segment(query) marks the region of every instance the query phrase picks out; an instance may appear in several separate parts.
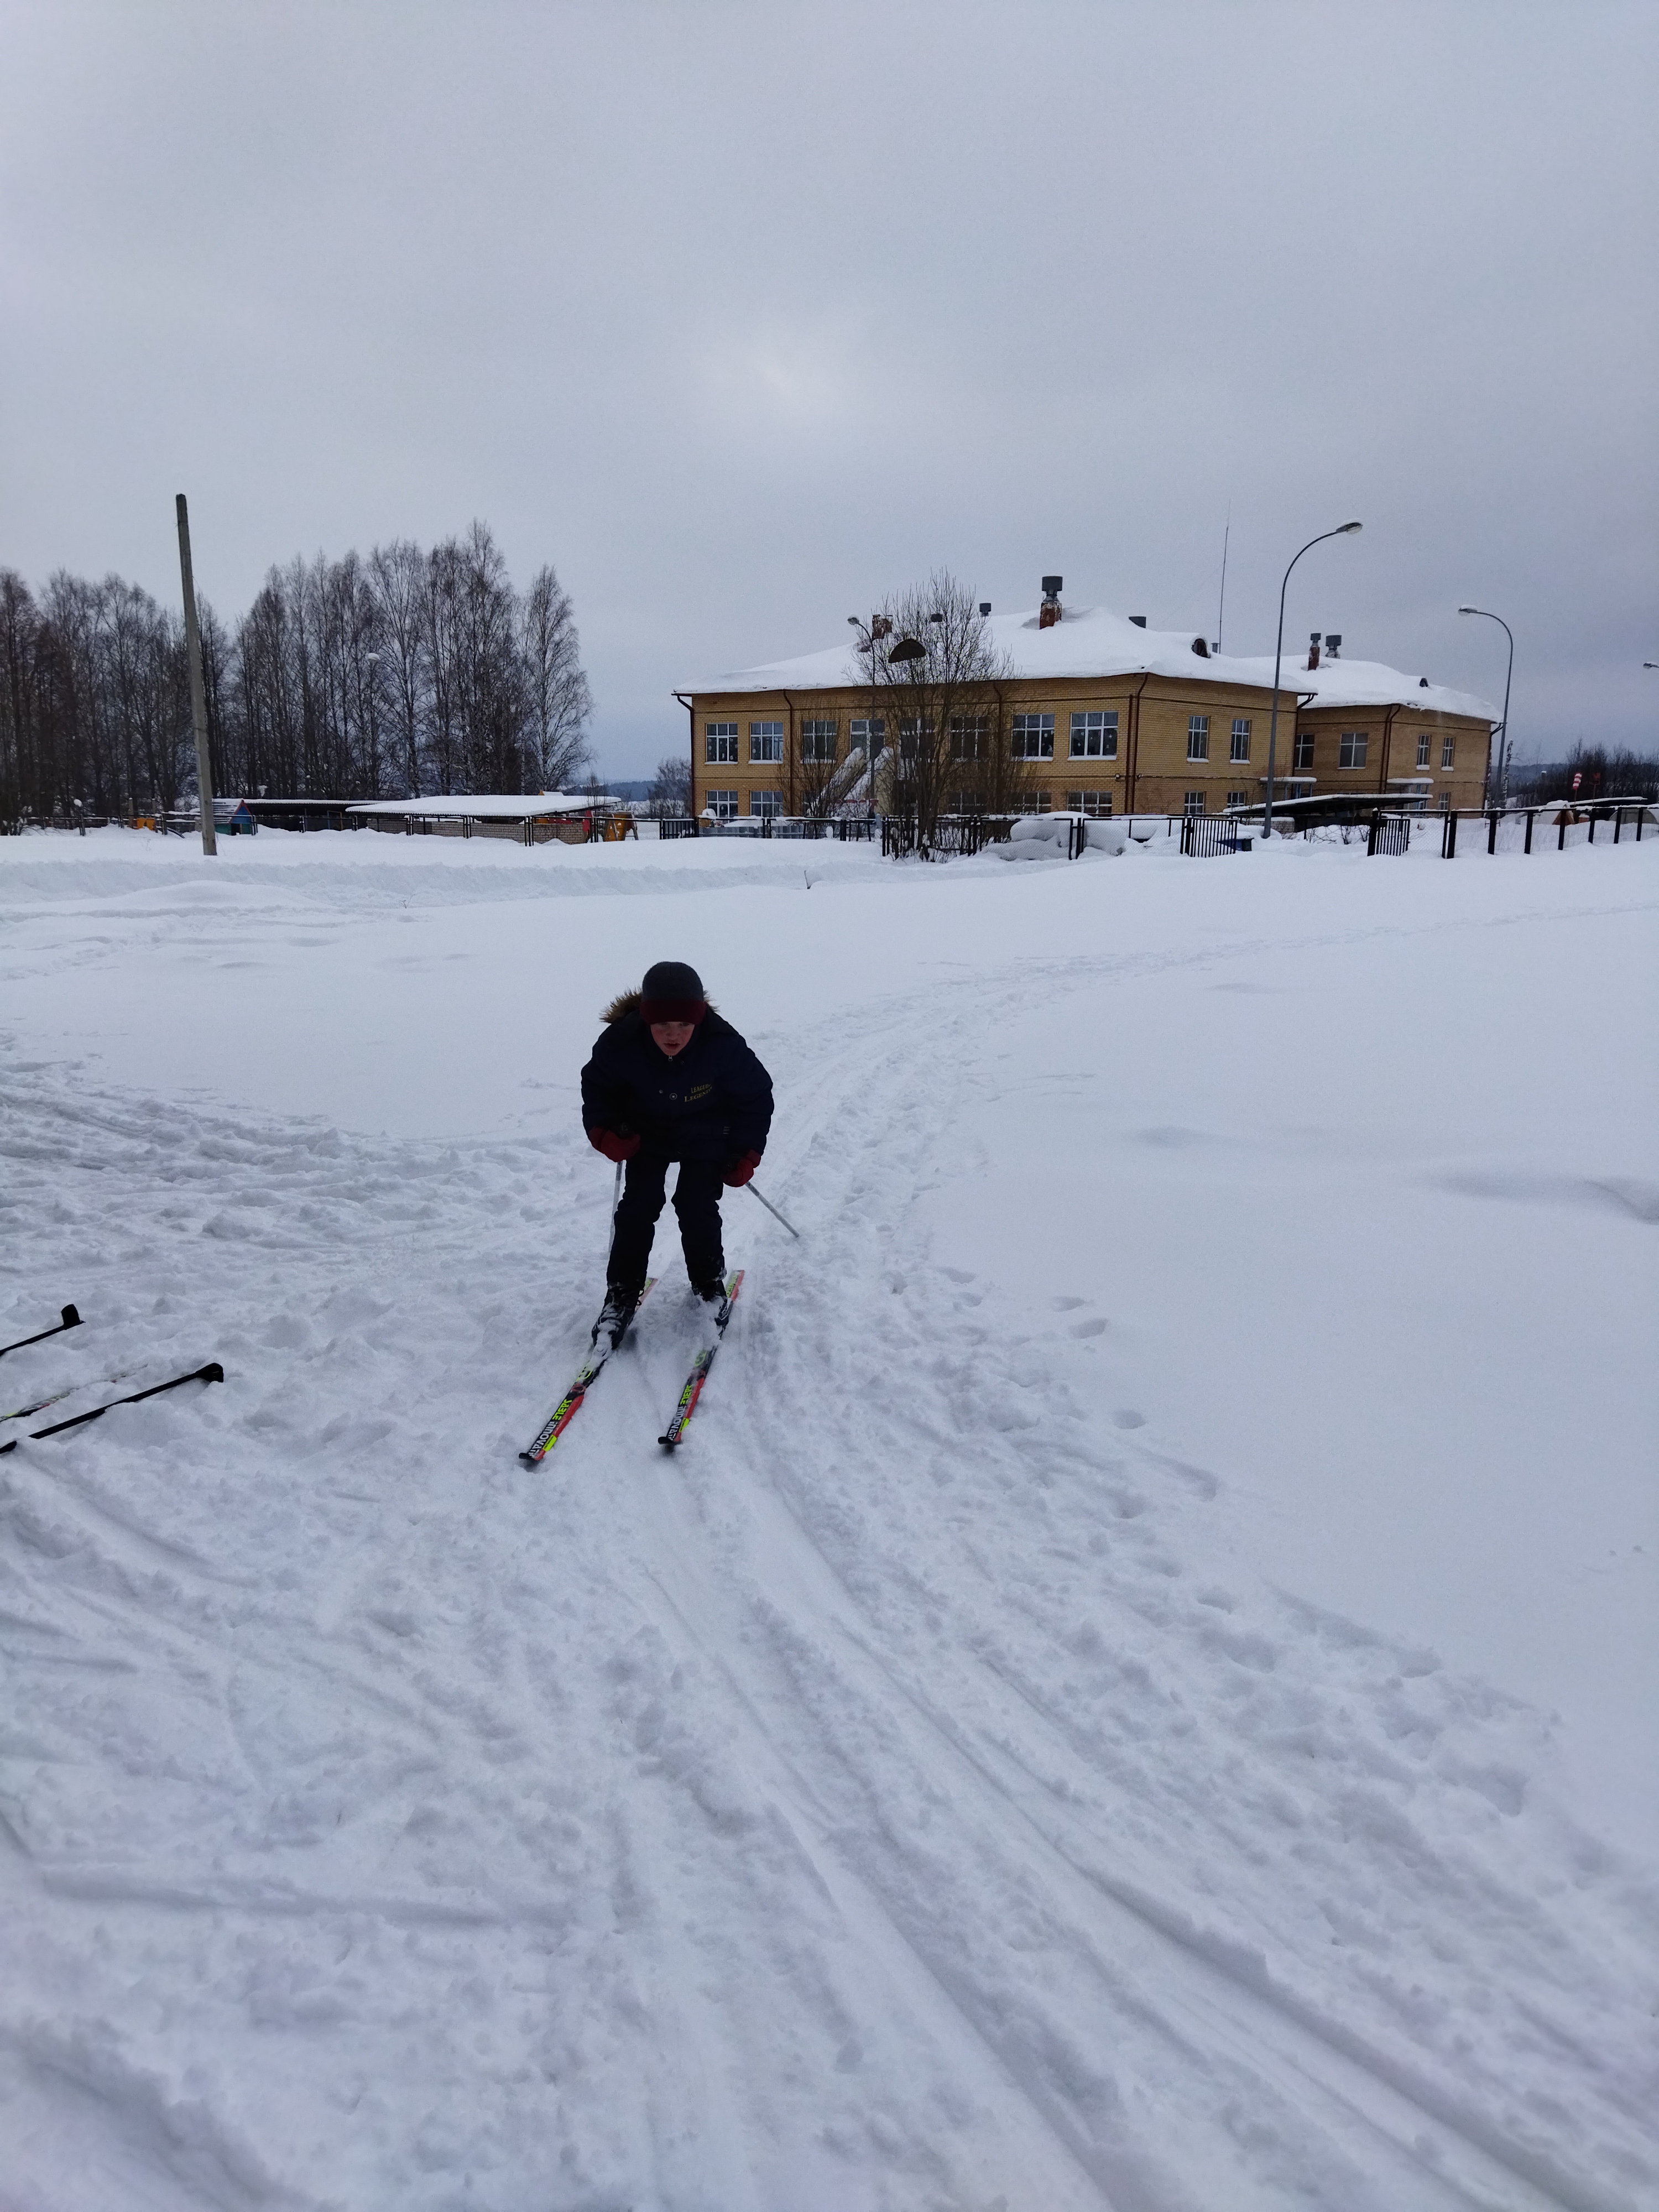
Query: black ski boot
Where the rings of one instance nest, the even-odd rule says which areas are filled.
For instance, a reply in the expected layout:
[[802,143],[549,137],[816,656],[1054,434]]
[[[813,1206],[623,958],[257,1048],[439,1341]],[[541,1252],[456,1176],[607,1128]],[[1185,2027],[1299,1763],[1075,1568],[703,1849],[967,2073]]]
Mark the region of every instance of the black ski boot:
[[593,1328],[591,1341],[596,1345],[602,1333],[614,1349],[626,1332],[643,1294],[643,1285],[607,1285],[605,1299]]

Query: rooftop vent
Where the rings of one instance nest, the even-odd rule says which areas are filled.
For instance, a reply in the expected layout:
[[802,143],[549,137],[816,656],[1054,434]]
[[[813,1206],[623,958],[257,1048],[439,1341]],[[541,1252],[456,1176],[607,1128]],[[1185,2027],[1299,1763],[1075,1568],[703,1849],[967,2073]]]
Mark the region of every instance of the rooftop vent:
[[1316,631],[1310,634],[1310,642],[1306,666],[1309,671],[1317,670],[1320,665],[1321,653],[1321,634]]
[[1147,617],[1144,615],[1132,615],[1127,618],[1133,625],[1145,629],[1147,625]]
[[1341,634],[1328,634],[1324,636],[1324,645],[1326,658],[1331,661],[1339,659],[1339,650],[1342,642]]
[[992,611],[992,602],[979,602],[979,612],[981,617],[988,617]]
[[1044,629],[1055,625],[1062,619],[1060,596],[1064,580],[1060,574],[1044,575],[1042,580],[1043,597],[1039,613],[1039,629]]
[[1206,641],[1201,635],[1193,638],[1191,650],[1196,656],[1206,658],[1210,657],[1210,648]]
[[1425,677],[1419,679],[1419,688],[1429,688],[1429,679]]

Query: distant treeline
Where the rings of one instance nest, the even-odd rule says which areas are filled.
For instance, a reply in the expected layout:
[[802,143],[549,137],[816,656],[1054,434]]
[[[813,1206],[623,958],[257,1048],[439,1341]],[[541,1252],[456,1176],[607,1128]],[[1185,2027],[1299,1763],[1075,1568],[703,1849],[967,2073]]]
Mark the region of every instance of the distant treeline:
[[1511,773],[1511,796],[1526,798],[1540,804],[1569,798],[1586,801],[1604,798],[1659,799],[1659,757],[1640,755],[1627,748],[1608,748],[1581,743],[1575,745],[1565,762],[1543,764],[1535,769],[1518,767]]
[[[591,702],[569,599],[547,566],[519,593],[486,524],[425,551],[410,541],[272,568],[252,606],[229,629],[204,600],[200,613],[214,787],[219,794],[365,798],[427,793],[554,789],[572,782],[588,763]],[[0,568],[0,821],[66,816],[76,800],[90,814],[127,815],[173,809],[195,790],[195,750],[182,616],[114,574],[97,582],[59,571],[36,594],[16,572]]]

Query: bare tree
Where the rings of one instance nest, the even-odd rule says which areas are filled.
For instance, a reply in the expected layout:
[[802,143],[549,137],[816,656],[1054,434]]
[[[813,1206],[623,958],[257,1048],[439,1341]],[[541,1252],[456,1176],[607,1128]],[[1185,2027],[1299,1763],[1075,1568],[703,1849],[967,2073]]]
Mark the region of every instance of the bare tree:
[[859,627],[856,651],[869,696],[871,725],[883,725],[886,748],[877,754],[875,777],[878,805],[883,785],[888,807],[914,821],[918,851],[930,856],[938,843],[939,819],[945,813],[986,811],[988,798],[1000,810],[1018,802],[1030,770],[1012,759],[1004,716],[1002,688],[1012,676],[1012,666],[995,651],[973,594],[946,570],[939,570],[922,586],[912,586],[885,604],[869,624]]
[[367,569],[377,607],[380,659],[378,665],[380,688],[390,704],[392,759],[404,796],[421,793],[422,735],[429,700],[429,659],[423,620],[426,556],[411,541],[399,540],[372,550]]
[[653,817],[683,817],[690,813],[691,778],[690,763],[684,754],[667,756],[659,761],[647,793],[647,805]]
[[550,564],[538,570],[524,598],[518,626],[527,708],[527,738],[540,790],[562,790],[592,759],[586,726],[592,708],[588,684],[580,661],[579,641],[569,598]]

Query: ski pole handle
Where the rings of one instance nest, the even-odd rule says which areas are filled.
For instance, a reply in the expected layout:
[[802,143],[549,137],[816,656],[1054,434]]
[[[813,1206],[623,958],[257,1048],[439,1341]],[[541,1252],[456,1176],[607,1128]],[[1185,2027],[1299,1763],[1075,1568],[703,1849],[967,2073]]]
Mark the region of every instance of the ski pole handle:
[[751,1181],[744,1188],[775,1216],[797,1241],[801,1241],[799,1234],[772,1203],[765,1198]]

